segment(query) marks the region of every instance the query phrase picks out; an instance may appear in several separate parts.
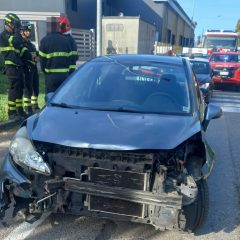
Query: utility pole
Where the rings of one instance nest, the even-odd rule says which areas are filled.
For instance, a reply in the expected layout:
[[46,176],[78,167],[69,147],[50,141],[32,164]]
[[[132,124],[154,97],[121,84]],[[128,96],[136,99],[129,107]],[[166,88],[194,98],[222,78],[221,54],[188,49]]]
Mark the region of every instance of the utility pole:
[[97,43],[97,56],[101,56],[102,54],[102,0],[97,0],[97,21],[96,25],[97,31],[97,39],[96,37]]
[[195,0],[193,0],[193,5],[192,16],[192,20],[193,22],[195,11]]

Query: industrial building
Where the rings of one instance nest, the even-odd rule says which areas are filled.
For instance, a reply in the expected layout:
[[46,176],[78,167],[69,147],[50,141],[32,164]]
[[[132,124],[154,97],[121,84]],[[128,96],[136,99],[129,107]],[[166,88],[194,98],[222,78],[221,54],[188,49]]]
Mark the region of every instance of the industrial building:
[[[194,40],[194,34],[195,24],[187,15],[176,0],[102,0],[102,13],[103,17],[102,24],[103,29],[102,40],[102,49],[103,54],[107,54],[107,48],[111,40],[112,47],[117,49],[123,53],[151,53],[155,47],[155,54],[163,51],[164,47],[175,49],[177,51],[183,47],[189,47],[193,46]],[[47,17],[64,15],[69,18],[73,29],[73,34],[78,44],[80,53],[84,59],[94,56],[95,47],[96,17],[97,5],[96,0],[43,0],[39,1],[25,0],[1,0],[0,23],[0,27],[2,30],[4,16],[9,12],[16,13],[23,20],[30,20],[33,25],[34,31],[32,39],[38,48],[41,39],[46,33],[46,23]],[[119,32],[123,32],[125,36],[133,34],[133,29],[128,26],[136,26],[136,22],[140,23],[146,29],[143,31],[148,31],[149,36],[144,39],[138,36],[143,34],[142,30],[135,30],[135,39],[142,41],[150,41],[151,46],[144,46],[133,49],[130,43],[126,43],[123,47],[119,46],[119,41],[114,43],[114,39],[110,39],[112,34],[123,36]],[[120,18],[121,23],[125,23],[121,28],[118,23]],[[123,31],[132,31],[127,33]],[[140,49],[146,49],[141,52]],[[114,21],[117,24],[113,25]]]

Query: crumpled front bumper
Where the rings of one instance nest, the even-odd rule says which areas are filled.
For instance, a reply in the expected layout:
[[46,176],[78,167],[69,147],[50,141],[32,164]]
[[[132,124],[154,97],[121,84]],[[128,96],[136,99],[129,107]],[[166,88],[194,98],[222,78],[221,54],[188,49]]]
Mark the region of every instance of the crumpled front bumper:
[[[161,229],[171,229],[176,228],[178,221],[178,214],[182,207],[182,197],[177,194],[170,194],[163,192],[152,191],[154,192],[113,186],[107,186],[97,182],[83,181],[79,179],[67,177],[61,178],[50,178],[46,179],[39,185],[45,194],[36,196],[34,185],[14,164],[9,153],[7,154],[0,169],[0,176],[1,190],[0,194],[1,210],[1,218],[4,219],[6,211],[12,208],[11,213],[13,217],[20,208],[18,205],[18,197],[27,199],[24,207],[28,209],[28,214],[32,215],[41,214],[45,211],[60,211],[68,213],[68,208],[62,206],[74,206],[70,196],[74,195],[81,196],[85,196],[81,207],[81,211],[69,211],[71,213],[88,216],[139,222],[151,224]],[[143,175],[145,179],[146,174],[138,174]],[[105,170],[107,175],[109,170]]]
[[24,198],[30,198],[32,194],[31,189],[31,183],[27,177],[22,174],[17,168],[14,164],[9,153],[7,153],[1,165],[0,170],[0,219],[4,219],[6,210],[10,209],[10,210],[14,216],[15,212],[15,208],[17,208],[17,205],[15,201],[15,197],[18,196]]

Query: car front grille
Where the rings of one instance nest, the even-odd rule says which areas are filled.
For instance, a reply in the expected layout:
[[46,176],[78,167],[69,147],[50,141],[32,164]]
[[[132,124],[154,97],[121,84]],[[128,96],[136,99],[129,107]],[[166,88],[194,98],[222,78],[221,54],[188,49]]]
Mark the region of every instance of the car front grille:
[[[131,189],[134,191],[149,191],[150,187],[150,180],[154,159],[159,156],[157,152],[155,154],[151,151],[121,151],[107,150],[85,149],[61,146],[59,145],[34,142],[36,148],[52,168],[54,177],[69,177],[74,179],[78,179],[81,181],[119,189]],[[89,211],[107,213],[144,218],[145,204],[132,201],[128,201],[125,199],[119,199],[91,194],[86,194],[86,200]]]
[[[234,67],[229,68],[219,67],[215,68],[213,70],[213,76],[219,77],[223,77],[230,78],[234,77],[235,71],[238,69]],[[228,75],[222,76],[220,73],[223,72],[228,72]]]
[[143,172],[150,171],[155,158],[160,156],[156,153],[149,151],[124,151],[106,150],[92,149],[80,148],[68,147],[54,144],[50,144],[38,142],[34,142],[36,148],[39,153],[44,156],[45,160],[50,164],[53,169],[53,174],[60,176],[66,176],[60,170],[69,172],[73,172],[72,173],[71,177],[76,177],[80,171],[80,174],[89,167],[96,167],[120,171],[124,171]]
[[[137,190],[146,190],[148,179],[147,174],[142,173],[126,172],[128,171],[122,172],[109,170],[105,169],[97,168],[89,168],[90,180],[93,183],[111,187],[119,187],[124,189],[125,188]],[[124,215],[130,216],[143,217],[145,205],[140,203],[137,203],[119,199],[116,199],[98,196],[90,195],[89,198],[89,210]]]

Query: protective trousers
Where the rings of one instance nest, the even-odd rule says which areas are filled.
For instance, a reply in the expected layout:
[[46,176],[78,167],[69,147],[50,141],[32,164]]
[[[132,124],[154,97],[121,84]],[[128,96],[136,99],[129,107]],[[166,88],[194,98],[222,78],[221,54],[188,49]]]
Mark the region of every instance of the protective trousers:
[[6,65],[6,75],[8,79],[9,83],[8,98],[8,112],[9,118],[13,117],[17,115],[23,116],[22,115],[24,114],[22,101],[23,91],[23,80],[24,78],[23,71],[22,67],[8,65],[7,67]]
[[45,93],[47,94],[51,92],[55,92],[58,87],[62,84],[67,77],[68,77],[69,73],[52,73],[50,74],[45,74]]
[[38,101],[39,89],[39,76],[37,67],[32,68],[33,74],[32,79],[33,77],[32,86],[32,91],[31,102],[33,111],[35,111],[39,109]]
[[23,106],[24,104],[24,109],[27,114],[31,114],[33,112],[32,109],[31,98],[32,94],[33,78],[33,74],[30,66],[24,66],[24,84],[23,93],[24,97],[23,99],[24,101]]

